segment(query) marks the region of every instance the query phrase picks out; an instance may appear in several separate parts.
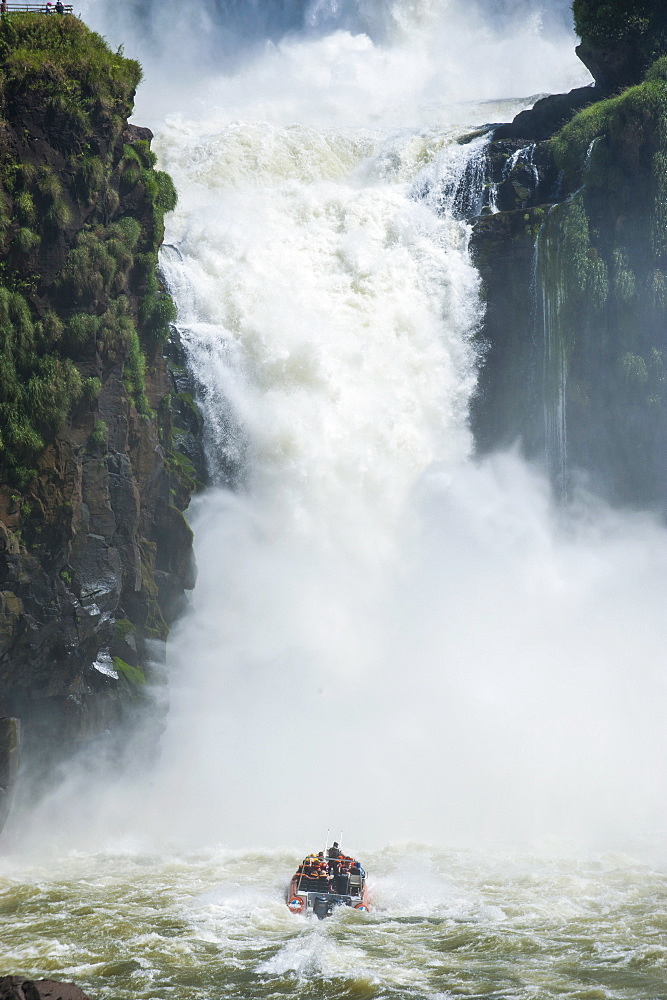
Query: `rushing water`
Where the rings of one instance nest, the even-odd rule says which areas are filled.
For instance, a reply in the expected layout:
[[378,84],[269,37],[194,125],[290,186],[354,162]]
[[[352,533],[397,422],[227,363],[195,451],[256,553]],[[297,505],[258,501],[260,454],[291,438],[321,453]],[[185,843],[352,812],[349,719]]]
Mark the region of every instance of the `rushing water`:
[[406,845],[369,855],[375,910],[367,916],[346,909],[325,922],[292,916],[283,903],[284,874],[296,861],[294,853],[209,849],[194,853],[137,853],[120,849],[17,864],[8,858],[0,863],[0,913],[3,921],[2,966],[79,981],[94,997],[115,1000],[196,1000],[294,997],[333,1000],[375,998],[506,998],[510,1000],[606,1000],[660,1000],[667,995],[667,873],[619,854],[588,858],[458,853]]
[[[667,538],[651,516],[616,513],[575,489],[569,511],[558,509],[543,475],[512,453],[475,463],[467,420],[480,354],[474,338],[483,308],[462,212],[481,201],[483,139],[461,146],[456,139],[482,123],[510,118],[525,102],[490,98],[568,86],[573,72],[561,40],[539,31],[538,6],[553,29],[566,4],[411,2],[216,3],[119,5],[90,0],[88,14],[120,42],[118,24],[162,42],[169,63],[150,62],[139,121],[152,117],[161,164],[171,172],[181,195],[162,257],[163,273],[177,301],[181,335],[199,386],[214,486],[192,505],[200,577],[190,610],[170,644],[171,704],[160,767],[145,780],[126,777],[83,797],[77,772],[42,805],[14,818],[0,863],[1,970],[76,980],[98,1000],[237,997],[370,998],[472,997],[514,1000],[659,1000],[667,995],[664,719],[663,610],[667,601]],[[329,825],[369,869],[373,913],[341,912],[322,924],[289,914],[282,896],[297,859],[321,842]],[[211,49],[225,58],[235,49],[227,73],[210,73]]]

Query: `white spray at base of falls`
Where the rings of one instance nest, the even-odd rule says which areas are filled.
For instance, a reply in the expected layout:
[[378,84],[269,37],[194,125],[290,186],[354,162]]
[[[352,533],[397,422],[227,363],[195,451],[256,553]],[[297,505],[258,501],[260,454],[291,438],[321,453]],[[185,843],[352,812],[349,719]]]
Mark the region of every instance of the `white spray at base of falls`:
[[[332,822],[346,810],[346,796],[357,779],[371,795],[377,730],[368,720],[372,691],[367,687],[383,645],[383,597],[398,573],[397,529],[413,482],[437,459],[457,466],[469,456],[467,405],[475,381],[471,338],[480,317],[478,279],[467,254],[468,226],[410,197],[413,180],[425,161],[441,178],[464,169],[469,152],[441,135],[328,132],[241,124],[227,127],[196,150],[162,146],[165,163],[189,197],[174,225],[179,254],[165,252],[162,268],[179,304],[179,327],[194,372],[202,387],[214,478],[220,453],[227,462],[229,426],[241,427],[246,488],[235,494],[222,491],[203,500],[197,531],[213,530],[207,547],[216,552],[212,578],[203,563],[194,614],[175,641],[176,659],[196,646],[199,664],[186,654],[183,700],[201,703],[194,735],[189,710],[170,746],[177,760],[192,739],[202,756],[185,764],[199,801],[209,796],[208,754],[223,747],[218,789],[221,803],[237,802],[237,814],[250,817],[247,790],[261,812],[269,809],[283,830],[307,771],[326,776],[331,760],[343,775],[310,791],[314,837],[328,811]],[[261,829],[255,816],[244,836],[259,837]],[[182,173],[195,167],[195,186]]]
[[230,426],[242,429],[236,453],[245,459],[245,488],[235,493],[216,488],[193,505],[200,575],[192,613],[172,636],[173,705],[165,746],[164,809],[176,788],[181,809],[169,832],[206,841],[213,836],[234,844],[317,842],[341,821],[356,844],[418,838],[435,842],[524,841],[550,835],[621,840],[665,821],[659,788],[665,773],[657,653],[665,636],[658,605],[666,596],[667,542],[651,518],[625,518],[582,496],[567,516],[559,512],[542,477],[511,454],[473,465],[466,418],[476,359],[469,340],[480,316],[479,288],[467,252],[467,227],[453,217],[462,192],[458,180],[480,151],[456,144],[451,130],[336,130],[240,123],[203,131],[202,143],[182,140],[181,125],[160,138],[161,156],[184,196],[169,237],[179,248],[164,255],[164,271],[181,307],[179,322],[194,372],[203,387],[210,453],[228,459]]

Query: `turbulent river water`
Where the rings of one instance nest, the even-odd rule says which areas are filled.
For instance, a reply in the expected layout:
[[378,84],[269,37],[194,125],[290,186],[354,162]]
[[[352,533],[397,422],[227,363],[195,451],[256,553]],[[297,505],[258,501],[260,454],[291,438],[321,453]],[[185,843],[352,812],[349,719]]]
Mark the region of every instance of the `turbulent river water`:
[[457,852],[405,845],[367,855],[376,909],[366,916],[345,910],[324,922],[291,916],[283,902],[284,874],[295,862],[294,853],[213,849],[172,854],[116,849],[27,863],[4,859],[0,865],[3,968],[76,980],[94,997],[116,1000],[197,1000],[293,997],[360,1000],[364,998],[475,998],[605,1000],[659,1000],[667,995],[667,872],[618,854],[587,858]]
[[[475,461],[467,420],[480,354],[473,338],[484,308],[456,198],[457,185],[484,140],[461,146],[456,139],[489,121],[509,120],[536,93],[576,83],[571,36],[556,33],[566,4],[522,4],[449,2],[198,4],[113,5],[92,0],[87,15],[130,53],[153,44],[136,120],[153,126],[160,163],[175,179],[181,202],[169,224],[161,268],[179,308],[178,325],[199,390],[214,485],[191,508],[200,574],[191,607],[170,641],[171,704],[160,763],[147,780],[124,775],[92,797],[75,770],[46,804],[15,816],[0,858],[0,966],[4,971],[76,980],[96,999],[479,997],[522,1000],[667,997],[667,864],[664,857],[663,609],[667,600],[667,539],[650,515],[615,513],[581,491],[566,512],[557,507],[544,476],[512,453]],[[290,915],[282,895],[299,856],[322,843],[328,826],[370,871],[372,914],[342,912],[323,924]],[[230,67],[211,68],[216,44]]]

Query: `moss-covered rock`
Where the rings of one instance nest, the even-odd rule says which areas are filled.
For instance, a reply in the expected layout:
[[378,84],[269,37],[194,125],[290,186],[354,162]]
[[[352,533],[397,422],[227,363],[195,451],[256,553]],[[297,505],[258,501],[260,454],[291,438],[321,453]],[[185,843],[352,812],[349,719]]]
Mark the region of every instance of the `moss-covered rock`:
[[[650,67],[644,80],[613,97],[595,101],[575,115],[548,140],[530,148],[535,169],[532,188],[513,206],[509,192],[502,206],[506,211],[476,223],[472,244],[487,287],[488,311],[484,335],[489,346],[472,417],[480,446],[485,449],[520,438],[528,454],[542,456],[564,488],[572,469],[584,470],[597,488],[614,500],[667,508],[667,402],[664,363],[667,352],[667,334],[664,322],[667,284],[667,78],[664,58]],[[490,157],[503,155],[508,140],[503,137],[491,145]]]
[[650,64],[667,52],[667,12],[663,0],[574,0],[573,7],[576,30],[582,40],[576,51],[600,87],[609,91],[639,82]]
[[[122,719],[136,712],[137,700],[111,663],[114,656],[148,677],[151,669],[147,642],[165,638],[183,589],[193,585],[191,532],[179,528],[171,538],[164,528],[185,508],[198,481],[173,429],[183,407],[171,410],[173,390],[163,355],[175,309],[157,275],[157,258],[164,231],[164,213],[174,208],[176,195],[169,177],[156,169],[149,131],[128,124],[141,67],[112,50],[77,18],[14,14],[0,19],[0,593],[0,714],[19,716],[25,722],[26,753],[53,762],[85,739],[119,728]],[[118,621],[131,623],[123,638],[114,626]]]

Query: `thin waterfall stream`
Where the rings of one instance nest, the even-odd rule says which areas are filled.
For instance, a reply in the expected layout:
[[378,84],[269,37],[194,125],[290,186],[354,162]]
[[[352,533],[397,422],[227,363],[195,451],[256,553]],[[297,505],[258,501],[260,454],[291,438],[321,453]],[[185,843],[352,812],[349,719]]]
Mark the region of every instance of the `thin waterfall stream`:
[[566,409],[567,374],[567,331],[563,313],[564,291],[558,277],[560,269],[558,238],[543,225],[536,239],[536,305],[537,335],[542,339],[544,356],[543,387],[545,439],[545,455],[548,472],[559,496],[566,499],[568,489],[567,474],[567,432]]

